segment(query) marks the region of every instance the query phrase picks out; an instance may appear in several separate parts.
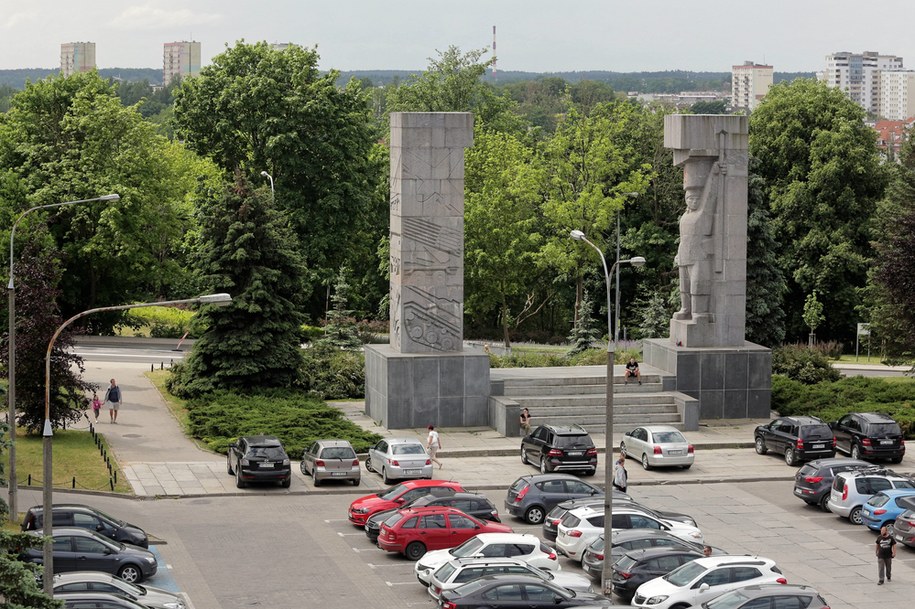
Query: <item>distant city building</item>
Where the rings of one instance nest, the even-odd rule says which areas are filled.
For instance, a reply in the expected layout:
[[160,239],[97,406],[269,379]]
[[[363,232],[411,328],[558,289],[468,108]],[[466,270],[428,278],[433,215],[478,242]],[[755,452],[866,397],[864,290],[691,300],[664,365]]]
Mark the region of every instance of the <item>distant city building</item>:
[[901,121],[915,116],[915,70],[886,70],[881,72],[879,86],[879,116],[890,121]]
[[682,92],[674,94],[654,93],[656,94],[649,93],[643,94],[635,92],[630,92],[627,94],[629,98],[635,98],[639,101],[645,103],[656,102],[680,108],[688,107],[698,102],[704,102],[727,101],[728,97],[727,93],[711,91],[712,92]]
[[96,69],[96,46],[94,42],[73,42],[61,44],[60,59],[61,71],[62,75],[66,77],[76,73],[91,71]]
[[743,109],[752,111],[767,94],[773,83],[773,66],[757,64],[751,61],[747,61],[742,65],[732,65],[732,82],[731,105],[733,109]]
[[876,114],[880,113],[880,72],[888,70],[899,70],[903,68],[903,58],[891,55],[881,55],[877,52],[865,51],[862,55],[843,51],[826,56],[826,70],[818,75],[828,86],[840,89],[851,99],[867,111]]
[[915,126],[915,118],[909,118],[905,120],[884,120],[876,122],[873,127],[877,133],[877,145],[882,155],[885,159],[898,161],[900,151],[903,145],[907,140],[911,129]]
[[168,85],[176,76],[185,77],[199,75],[201,66],[201,42],[189,41],[165,43],[163,55],[163,84]]

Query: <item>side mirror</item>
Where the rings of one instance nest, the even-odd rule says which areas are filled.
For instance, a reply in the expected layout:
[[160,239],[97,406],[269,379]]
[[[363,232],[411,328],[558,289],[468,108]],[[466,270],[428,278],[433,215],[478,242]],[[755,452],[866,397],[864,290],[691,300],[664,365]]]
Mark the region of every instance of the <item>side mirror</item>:
[[396,500],[395,498],[395,503],[399,504],[403,504],[405,503],[405,499],[403,498],[397,498]]
[[704,592],[710,589],[710,588],[709,584],[705,583],[703,583],[699,586],[699,590],[700,592]]
[[102,524],[98,524],[95,529],[96,531],[100,531],[99,532],[104,530],[104,526]]

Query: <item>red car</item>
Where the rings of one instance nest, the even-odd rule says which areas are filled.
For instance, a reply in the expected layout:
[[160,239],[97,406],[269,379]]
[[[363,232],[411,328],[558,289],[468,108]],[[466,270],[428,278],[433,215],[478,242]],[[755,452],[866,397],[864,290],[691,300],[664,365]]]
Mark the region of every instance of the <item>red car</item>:
[[411,560],[418,560],[429,550],[452,548],[481,533],[513,533],[512,528],[504,524],[479,520],[451,507],[437,506],[406,508],[399,510],[382,525],[377,544],[385,551],[402,553]]
[[459,483],[455,482],[439,480],[409,480],[391,487],[378,493],[364,496],[352,502],[349,508],[348,515],[349,520],[356,526],[363,527],[370,516],[378,511],[395,509],[420,497],[429,494],[451,494],[465,490]]

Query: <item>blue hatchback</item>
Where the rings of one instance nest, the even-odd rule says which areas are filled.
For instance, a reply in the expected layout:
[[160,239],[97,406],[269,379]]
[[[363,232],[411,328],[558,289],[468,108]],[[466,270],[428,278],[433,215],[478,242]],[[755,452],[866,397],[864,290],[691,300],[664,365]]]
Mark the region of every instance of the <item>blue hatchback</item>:
[[884,526],[891,526],[896,519],[905,511],[915,509],[915,489],[888,489],[874,494],[863,507],[861,511],[862,523],[871,529],[877,531]]

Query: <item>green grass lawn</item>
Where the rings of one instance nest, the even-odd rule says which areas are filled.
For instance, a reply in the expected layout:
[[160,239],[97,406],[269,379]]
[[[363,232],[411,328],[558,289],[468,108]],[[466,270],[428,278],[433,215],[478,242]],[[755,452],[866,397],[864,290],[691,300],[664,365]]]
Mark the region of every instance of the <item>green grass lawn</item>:
[[859,354],[857,358],[854,354],[844,354],[837,360],[832,360],[842,363],[846,363],[850,364],[857,363],[863,364],[882,365],[882,355],[876,354],[872,352],[870,357],[868,357],[866,351]]

